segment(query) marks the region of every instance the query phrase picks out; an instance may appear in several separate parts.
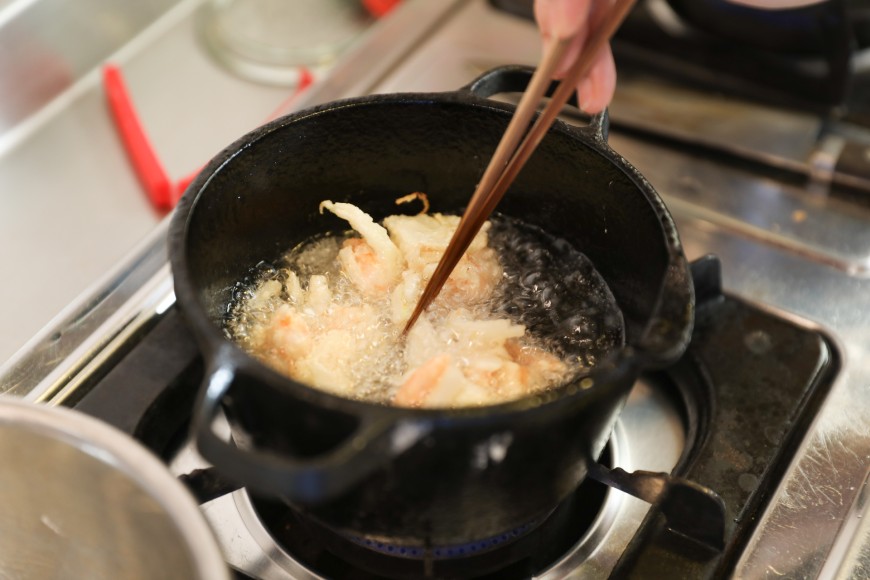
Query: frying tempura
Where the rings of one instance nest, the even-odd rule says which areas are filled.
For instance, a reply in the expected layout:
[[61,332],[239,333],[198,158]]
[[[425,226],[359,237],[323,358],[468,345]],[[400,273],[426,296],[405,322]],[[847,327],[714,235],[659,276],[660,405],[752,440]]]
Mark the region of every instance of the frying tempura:
[[496,251],[488,246],[489,223],[484,225],[431,307],[403,340],[401,331],[460,220],[457,216],[421,213],[415,216],[391,215],[379,225],[357,206],[325,200],[319,207],[347,221],[357,236],[345,237],[339,244],[327,240],[310,249],[331,257],[322,274],[311,275],[304,281],[291,266],[276,276],[261,281],[235,312],[236,324],[243,325],[244,347],[257,358],[295,380],[342,396],[410,407],[454,407],[488,405],[516,399],[564,381],[569,365],[535,344],[525,327],[493,312],[493,294],[503,274]]

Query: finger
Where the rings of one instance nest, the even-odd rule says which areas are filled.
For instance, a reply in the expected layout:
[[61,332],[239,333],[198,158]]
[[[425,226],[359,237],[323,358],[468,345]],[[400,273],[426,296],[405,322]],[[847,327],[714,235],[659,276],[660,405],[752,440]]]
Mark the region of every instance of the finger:
[[590,72],[578,85],[578,103],[581,110],[591,114],[595,114],[602,111],[612,100],[616,84],[616,68],[611,49],[609,45],[602,48]]
[[556,68],[553,78],[563,78],[571,64],[579,54],[586,36],[585,26],[592,8],[592,0],[534,0],[535,16],[541,31],[543,44],[542,48],[543,54],[547,54],[557,39],[572,38],[571,42]]
[[554,72],[554,78],[559,79],[563,78],[568,72],[571,66],[577,59],[582,49],[586,39],[586,32],[575,35],[572,40],[562,57]]

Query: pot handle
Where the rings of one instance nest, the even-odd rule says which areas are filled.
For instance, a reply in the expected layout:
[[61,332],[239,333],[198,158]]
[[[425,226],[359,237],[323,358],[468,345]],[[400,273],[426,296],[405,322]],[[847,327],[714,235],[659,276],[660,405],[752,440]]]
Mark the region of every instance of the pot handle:
[[662,368],[675,362],[682,354],[690,342],[694,324],[695,312],[695,294],[693,281],[686,259],[681,255],[674,255],[665,274],[656,310],[636,348],[639,362],[646,368]]
[[233,465],[234,476],[241,472],[240,483],[258,492],[308,504],[314,504],[334,498],[347,490],[417,441],[427,432],[419,426],[414,429],[401,429],[402,423],[385,414],[371,413],[364,415],[354,431],[345,440],[323,454],[309,457],[291,457],[259,449],[242,449],[218,436],[213,429],[213,424],[220,412],[222,400],[236,379],[236,369],[228,357],[216,356],[217,361],[207,374],[202,387],[193,427],[199,451],[205,459],[217,465]]
[[[534,68],[520,65],[505,65],[488,70],[460,89],[482,98],[488,98],[494,95],[504,93],[516,93],[525,91],[534,72]],[[609,118],[606,110],[594,115],[587,116],[580,110],[575,92],[567,103],[578,110],[574,112],[565,110],[574,116],[588,120],[588,126],[566,125],[572,130],[577,131],[602,143],[606,143],[609,129]],[[558,85],[558,81],[553,81],[545,94],[549,97],[554,93]]]

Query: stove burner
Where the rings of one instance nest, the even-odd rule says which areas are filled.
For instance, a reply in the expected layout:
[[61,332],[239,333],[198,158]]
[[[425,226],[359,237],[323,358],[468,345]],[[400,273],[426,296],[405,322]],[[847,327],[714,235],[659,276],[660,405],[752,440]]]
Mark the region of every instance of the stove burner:
[[[369,538],[354,537],[331,529],[281,503],[257,498],[252,500],[254,510],[271,537],[292,557],[314,573],[336,579],[352,578],[362,580],[381,578],[403,579],[425,577],[448,578],[517,579],[530,577],[546,570],[583,538],[601,512],[608,490],[605,486],[587,478],[576,492],[545,517],[490,538],[451,546],[431,547],[416,545],[392,545]],[[610,452],[606,450],[601,459],[610,464]]]
[[484,553],[515,541],[536,529],[550,514],[546,516],[513,529],[507,532],[481,540],[453,545],[431,548],[409,545],[401,545],[383,542],[376,539],[345,535],[348,539],[357,544],[379,553],[391,556],[423,560],[429,558],[437,560],[463,558]]

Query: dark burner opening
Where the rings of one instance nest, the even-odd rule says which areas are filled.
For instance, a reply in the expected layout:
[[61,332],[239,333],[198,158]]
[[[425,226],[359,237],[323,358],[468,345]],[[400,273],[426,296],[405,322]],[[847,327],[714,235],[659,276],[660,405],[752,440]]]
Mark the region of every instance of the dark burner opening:
[[[544,571],[562,556],[583,537],[601,511],[608,490],[606,486],[587,478],[577,490],[540,523],[532,522],[515,530],[509,530],[497,537],[469,543],[463,546],[437,547],[426,549],[381,545],[366,545],[367,540],[347,537],[273,500],[252,498],[254,509],[273,539],[295,559],[315,573],[338,580],[344,579],[371,580],[378,578],[401,579],[427,577],[456,579],[475,578],[494,580],[524,579]],[[611,465],[610,451],[606,448],[600,461],[607,466]]]

